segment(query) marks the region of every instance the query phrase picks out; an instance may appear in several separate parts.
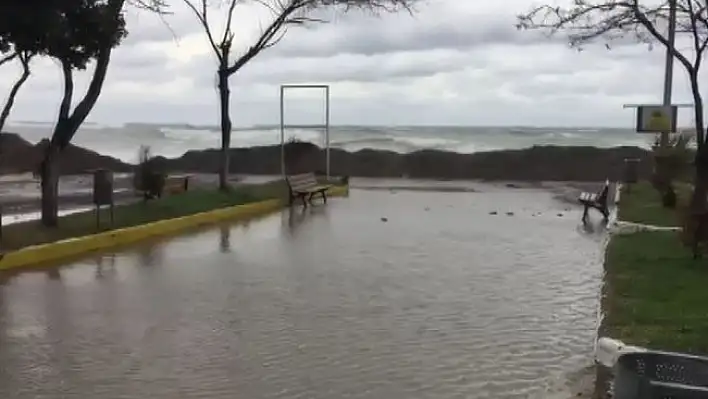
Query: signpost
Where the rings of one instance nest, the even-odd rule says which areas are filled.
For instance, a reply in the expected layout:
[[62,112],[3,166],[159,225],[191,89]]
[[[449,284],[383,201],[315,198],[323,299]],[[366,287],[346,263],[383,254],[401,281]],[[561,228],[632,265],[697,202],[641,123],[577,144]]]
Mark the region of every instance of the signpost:
[[[671,105],[666,106],[648,105],[640,105],[637,109],[636,131],[639,133],[655,133],[668,134],[676,132],[677,128],[677,113],[678,107]],[[666,142],[662,145],[666,147]]]
[[677,132],[678,108],[693,108],[694,104],[674,104],[666,106],[661,104],[625,104],[622,108],[637,108],[635,129],[637,133],[644,133],[651,134],[664,133],[668,134]]

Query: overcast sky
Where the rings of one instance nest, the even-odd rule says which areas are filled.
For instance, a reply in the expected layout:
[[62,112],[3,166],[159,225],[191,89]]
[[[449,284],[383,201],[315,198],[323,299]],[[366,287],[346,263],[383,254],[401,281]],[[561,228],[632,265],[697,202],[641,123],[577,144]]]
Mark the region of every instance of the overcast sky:
[[[401,14],[376,17],[360,14],[334,15],[331,22],[306,28],[292,28],[278,46],[267,50],[230,79],[233,96],[232,115],[235,126],[279,122],[279,84],[329,84],[331,88],[331,119],[333,124],[436,125],[632,126],[633,111],[621,109],[624,103],[656,103],[661,101],[664,50],[647,51],[646,45],[619,46],[608,52],[601,44],[579,52],[568,48],[561,38],[551,39],[537,33],[515,31],[515,15],[535,4],[534,0],[475,1],[471,0],[426,0],[415,15]],[[98,123],[153,122],[217,124],[218,106],[215,84],[215,59],[196,20],[179,0],[174,0],[173,13],[163,21],[149,13],[130,10],[128,19],[129,37],[114,53],[104,90],[89,120]],[[32,78],[21,92],[11,120],[54,120],[62,91],[60,70],[54,61],[44,59],[34,62]],[[286,97],[287,123],[321,123],[324,119],[324,100],[313,91],[293,91]],[[236,10],[237,54],[245,49],[259,31],[259,21],[265,23],[265,14],[249,7]],[[676,68],[675,102],[691,102],[683,70]],[[15,66],[0,67],[0,87],[3,97],[19,69]],[[82,94],[87,75],[78,76]],[[215,29],[219,27],[218,11],[213,11]],[[691,123],[690,116],[680,122]]]

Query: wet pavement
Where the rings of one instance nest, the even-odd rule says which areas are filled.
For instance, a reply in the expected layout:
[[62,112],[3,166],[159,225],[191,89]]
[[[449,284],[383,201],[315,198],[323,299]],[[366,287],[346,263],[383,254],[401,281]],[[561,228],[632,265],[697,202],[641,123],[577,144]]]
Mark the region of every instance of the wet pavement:
[[555,199],[552,193],[538,189],[512,189],[478,184],[473,192],[353,190],[349,199],[332,199],[329,205],[279,214],[245,225],[225,225],[116,252],[98,255],[58,268],[0,276],[0,392],[1,398],[329,398],[516,398],[561,396],[572,378],[591,364],[601,273],[603,231],[578,228],[581,210]]

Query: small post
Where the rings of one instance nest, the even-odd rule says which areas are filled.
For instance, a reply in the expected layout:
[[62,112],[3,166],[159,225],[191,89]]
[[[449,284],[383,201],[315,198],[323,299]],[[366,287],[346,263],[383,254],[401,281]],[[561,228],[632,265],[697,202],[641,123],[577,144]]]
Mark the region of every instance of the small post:
[[100,228],[100,205],[97,204],[95,208],[95,212],[96,230],[98,231]]
[[109,205],[111,208],[111,225],[113,222],[113,175],[111,171],[103,169],[94,170],[93,201],[96,207],[96,230],[100,229],[100,210],[102,205]]

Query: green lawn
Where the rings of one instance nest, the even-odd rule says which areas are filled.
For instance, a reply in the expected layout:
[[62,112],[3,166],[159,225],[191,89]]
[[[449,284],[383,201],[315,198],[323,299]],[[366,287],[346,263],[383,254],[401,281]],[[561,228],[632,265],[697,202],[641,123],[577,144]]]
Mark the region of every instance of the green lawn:
[[657,349],[706,354],[708,350],[708,261],[694,261],[688,249],[683,247],[675,232],[642,232],[629,235],[617,235],[612,238],[607,249],[605,266],[606,276],[603,299],[603,309],[606,315],[603,325],[603,333],[628,343]]
[[[620,201],[618,216],[619,220],[624,221],[648,224],[660,226],[678,226],[679,222],[676,210],[672,209],[664,208],[661,203],[661,197],[649,182],[642,182],[634,184],[629,188],[625,186],[622,191]],[[689,201],[692,189],[690,184],[677,182],[675,185],[679,207],[685,204]]]
[[284,198],[287,192],[284,181],[264,184],[243,186],[235,188],[228,192],[223,192],[215,190],[194,190],[182,194],[164,197],[162,199],[119,206],[114,207],[114,225],[109,227],[109,210],[103,209],[101,230],[96,228],[95,211],[84,212],[60,217],[58,228],[44,228],[39,221],[32,221],[5,226],[0,244],[4,250],[12,250],[35,244],[39,244],[57,241],[63,239],[83,236],[107,230],[133,226],[170,218],[185,216],[209,210],[275,198]]

